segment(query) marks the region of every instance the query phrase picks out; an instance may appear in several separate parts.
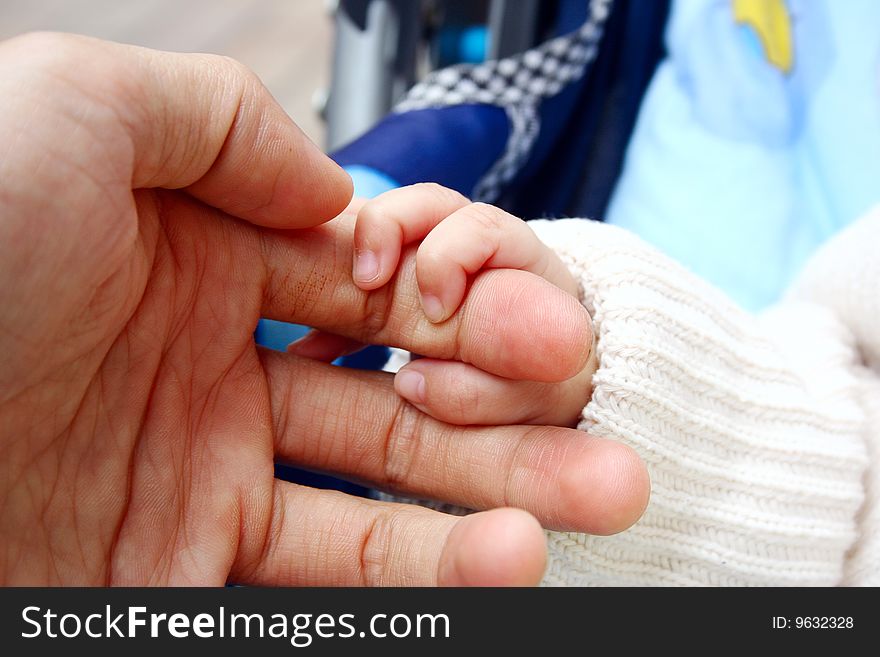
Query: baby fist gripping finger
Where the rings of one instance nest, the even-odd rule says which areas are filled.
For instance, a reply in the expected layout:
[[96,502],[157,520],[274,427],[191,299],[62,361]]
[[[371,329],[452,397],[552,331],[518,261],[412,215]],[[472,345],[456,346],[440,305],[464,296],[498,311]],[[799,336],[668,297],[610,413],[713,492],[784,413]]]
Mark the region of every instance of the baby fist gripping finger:
[[402,246],[421,239],[452,212],[469,204],[469,200],[457,192],[433,183],[422,183],[386,192],[365,203],[358,211],[353,241],[354,249],[353,278],[357,286],[367,291],[376,289],[388,283],[398,267]]
[[358,286],[366,290],[375,289],[387,283],[397,266],[403,245],[422,239],[417,258],[417,275],[422,307],[429,320],[436,323],[444,321],[456,310],[464,297],[468,277],[484,268],[505,268],[522,270],[537,274],[570,294],[576,294],[576,284],[557,256],[540,241],[523,221],[493,206],[470,202],[458,193],[434,184],[420,184],[387,192],[366,204],[360,211],[355,229],[353,278]]
[[539,276],[573,296],[577,297],[577,286],[573,278],[555,254],[541,242],[525,222],[496,207],[481,203],[473,203],[457,210],[436,226],[424,239],[418,250],[416,266],[417,276],[423,308],[429,320],[435,323],[445,321],[458,307],[465,295],[468,277],[483,269],[505,268],[527,271]]
[[[261,246],[267,275],[261,311],[262,317],[310,326],[363,343],[392,345],[434,358],[460,360],[503,377],[560,382],[577,374],[588,360],[591,331],[589,314],[579,301],[542,278],[528,272],[500,269],[483,271],[476,275],[459,310],[446,322],[432,325],[419,310],[415,267],[416,253],[412,247],[405,253],[392,284],[367,292],[354,284],[349,263],[352,259],[354,218],[346,215],[300,234],[282,230],[267,235]],[[307,257],[314,263],[309,268],[295,265]]]
[[[357,218],[354,242],[354,280],[361,289],[376,289],[389,281],[400,260],[401,245],[421,239],[416,256],[416,275],[422,308],[427,319],[438,325],[455,313],[465,296],[469,277],[485,269],[513,269],[535,274],[575,298],[578,290],[574,279],[553,252],[541,242],[526,223],[497,208],[481,203],[470,203],[463,196],[434,184],[422,184],[387,192],[363,207]],[[546,423],[574,426],[590,394],[590,381],[596,365],[592,361],[569,380],[551,384],[534,382],[548,379],[534,371],[524,381],[502,378],[464,363],[439,360],[420,360],[401,371],[394,382],[398,393],[426,413],[453,424]],[[548,322],[560,314],[551,310]]]

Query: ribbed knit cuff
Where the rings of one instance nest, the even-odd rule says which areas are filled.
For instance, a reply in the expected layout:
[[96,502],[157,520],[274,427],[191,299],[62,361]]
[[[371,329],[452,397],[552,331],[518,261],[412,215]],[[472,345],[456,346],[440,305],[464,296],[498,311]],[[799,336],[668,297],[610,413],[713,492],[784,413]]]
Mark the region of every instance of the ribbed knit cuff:
[[866,501],[859,513],[858,523],[861,534],[853,550],[848,554],[843,584],[880,586],[880,255],[876,246],[880,243],[880,206],[876,206],[821,247],[806,266],[787,297],[792,300],[800,300],[820,305],[830,310],[850,331],[860,358],[855,368],[856,374],[863,383],[861,399],[868,420],[865,440],[871,465],[865,480]]
[[865,411],[858,399],[863,387],[853,369],[856,356],[848,330],[833,314],[815,303],[791,302],[759,317],[743,312],[717,290],[626,231],[587,220],[530,221],[538,236],[556,251],[582,285],[582,302],[593,317],[598,340],[599,368],[595,376],[593,398],[584,410],[580,429],[629,444],[646,460],[652,479],[652,498],[644,517],[632,529],[610,538],[551,532],[547,584],[643,585],[686,584],[725,585],[829,585],[841,583],[847,554],[859,536],[857,516],[864,497],[863,476],[868,463],[864,441]]

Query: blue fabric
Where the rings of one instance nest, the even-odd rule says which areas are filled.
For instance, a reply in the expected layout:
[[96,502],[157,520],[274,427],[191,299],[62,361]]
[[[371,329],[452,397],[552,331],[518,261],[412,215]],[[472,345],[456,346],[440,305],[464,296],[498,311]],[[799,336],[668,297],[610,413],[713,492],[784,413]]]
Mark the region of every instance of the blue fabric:
[[561,36],[575,30],[586,20],[587,16],[588,4],[583,0],[558,0],[555,10],[555,16],[553,22],[553,36]]
[[[515,180],[509,187],[513,190],[523,192],[519,186],[522,182],[530,179],[543,168],[548,156],[568,127],[581,91],[584,86],[586,77],[582,77],[566,87],[558,94],[542,102],[539,108],[540,118],[540,132],[527,162]],[[567,173],[558,169],[553,165],[552,177],[563,176]],[[544,195],[540,193],[534,197],[535,190],[531,189],[525,193],[533,198],[543,199]],[[501,201],[502,205],[507,205],[507,201]],[[509,207],[510,211],[516,208]]]
[[509,130],[507,117],[503,109],[486,105],[459,105],[446,108],[420,110],[388,116],[362,137],[332,154],[335,161],[345,168],[356,165],[372,169],[403,185],[432,181],[457,190],[466,195],[470,193],[476,182],[497,159],[505,147]]
[[[510,211],[524,217],[544,217],[575,216],[603,220],[613,188],[622,169],[625,150],[632,131],[645,90],[662,55],[662,36],[668,9],[668,1],[616,0],[606,25],[597,59],[578,83],[570,86],[556,98],[548,100],[542,108],[542,133],[528,165],[500,203]],[[567,27],[573,21],[584,22],[586,5],[583,1],[564,2],[560,8]]]
[[481,25],[471,25],[462,27],[458,26],[445,27],[439,33],[437,46],[438,58],[442,65],[450,65],[458,63],[478,63],[485,60],[487,51],[488,31],[486,27]]
[[352,179],[353,185],[353,196],[359,198],[373,198],[387,191],[400,187],[400,183],[381,172],[366,166],[356,165],[349,165],[344,167],[344,169]]
[[285,351],[288,344],[304,336],[307,332],[309,328],[301,326],[273,320],[261,319],[258,324],[254,337],[257,344],[272,349],[280,351]]
[[642,108],[621,179],[610,206],[608,221],[634,231],[722,288],[747,307],[758,310],[776,299],[816,247],[880,199],[880,3],[871,1],[783,0],[680,0],[675,2],[666,37],[669,55],[656,74]]
[[[586,0],[559,0],[542,5],[538,31],[547,36],[570,35],[580,29],[599,5],[610,7],[609,17],[601,29],[598,58],[587,65],[582,75],[570,81],[558,94],[542,99],[537,106],[537,137],[528,152],[528,158],[517,163],[515,173],[493,197],[494,202],[521,216],[585,216],[602,218],[623,161],[623,154],[645,89],[661,54],[661,38],[669,0],[654,0],[650,3],[628,0],[592,4]],[[362,165],[403,185],[433,180],[473,197],[476,185],[504,152],[511,133],[507,111],[499,105],[465,103],[448,105],[442,93],[435,107],[393,113],[360,138],[332,155],[342,166]],[[510,75],[497,82],[526,89],[531,76]]]

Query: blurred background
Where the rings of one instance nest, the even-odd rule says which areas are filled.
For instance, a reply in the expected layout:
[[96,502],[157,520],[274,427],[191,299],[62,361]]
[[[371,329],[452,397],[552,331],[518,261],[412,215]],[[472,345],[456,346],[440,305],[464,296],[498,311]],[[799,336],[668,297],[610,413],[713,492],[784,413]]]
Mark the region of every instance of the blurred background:
[[313,95],[328,87],[332,36],[332,19],[323,0],[4,0],[0,4],[0,40],[32,30],[52,30],[76,33],[163,50],[214,53],[230,56],[244,63],[256,72],[273,95],[314,142],[324,145],[324,124],[313,109]]

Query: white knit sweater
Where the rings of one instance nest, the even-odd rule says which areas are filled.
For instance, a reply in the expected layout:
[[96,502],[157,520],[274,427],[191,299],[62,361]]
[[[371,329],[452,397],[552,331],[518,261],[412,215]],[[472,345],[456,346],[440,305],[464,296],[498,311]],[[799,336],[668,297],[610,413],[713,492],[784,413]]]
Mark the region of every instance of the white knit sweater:
[[594,378],[594,395],[584,411],[580,429],[632,445],[647,462],[652,481],[652,498],[644,517],[632,528],[611,538],[550,531],[550,560],[544,583],[551,585],[789,585],[880,584],[880,247],[880,208],[829,242],[813,259],[784,301],[759,317],[742,311],[720,292],[630,234],[608,225],[581,220],[529,222],[538,235],[562,257],[582,286],[582,301],[594,319],[600,366]]

